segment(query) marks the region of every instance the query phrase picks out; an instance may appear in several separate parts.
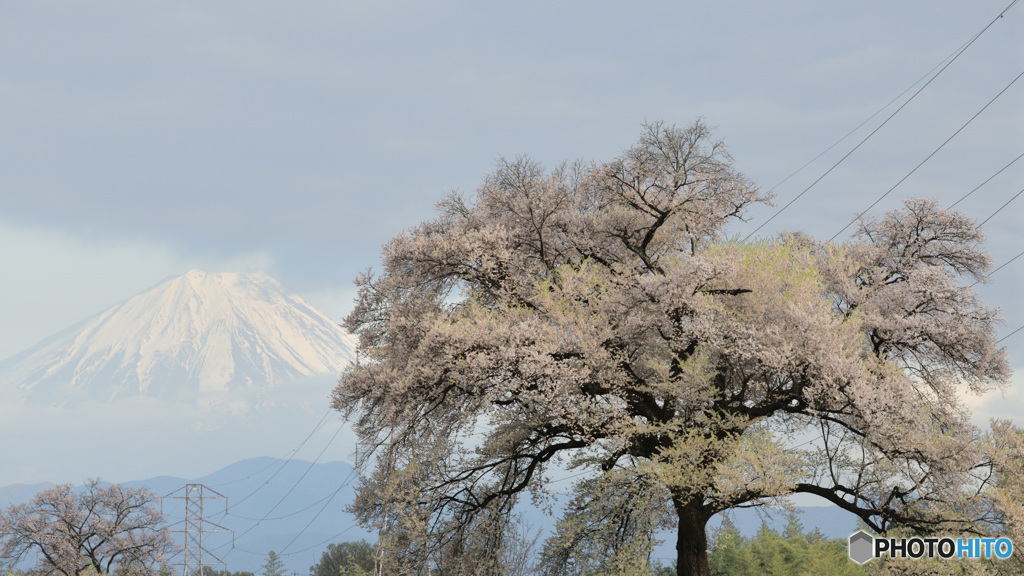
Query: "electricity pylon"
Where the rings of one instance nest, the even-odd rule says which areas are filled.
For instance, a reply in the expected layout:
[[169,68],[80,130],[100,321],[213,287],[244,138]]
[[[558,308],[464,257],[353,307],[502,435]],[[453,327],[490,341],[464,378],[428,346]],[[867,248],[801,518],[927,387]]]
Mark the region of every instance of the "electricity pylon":
[[[165,499],[185,499],[185,519],[168,526],[172,528],[178,525],[183,525],[182,529],[170,531],[184,534],[184,546],[181,552],[183,561],[170,564],[183,566],[182,576],[203,575],[203,568],[207,566],[225,566],[224,562],[204,547],[204,534],[232,532],[232,546],[234,542],[234,532],[204,518],[205,499],[225,499],[225,514],[227,510],[227,497],[201,484],[187,484],[186,486],[163,497]],[[206,527],[213,525],[213,529]],[[178,495],[183,491],[184,495]]]

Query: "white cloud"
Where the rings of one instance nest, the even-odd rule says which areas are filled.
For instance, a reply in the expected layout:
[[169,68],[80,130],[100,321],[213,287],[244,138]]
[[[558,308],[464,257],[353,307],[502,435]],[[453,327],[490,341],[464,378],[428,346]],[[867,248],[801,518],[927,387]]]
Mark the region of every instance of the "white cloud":
[[1004,389],[997,389],[980,396],[971,394],[964,395],[964,402],[972,413],[972,419],[975,425],[987,430],[991,419],[1005,419],[1012,420],[1018,427],[1024,427],[1024,370],[1018,370],[1013,376],[1009,385]]
[[[334,383],[333,378],[322,378],[313,389],[301,383],[280,391],[277,405],[241,414],[208,411],[195,406],[172,405],[157,399],[142,397],[124,398],[109,402],[89,402],[73,407],[30,404],[0,394],[0,437],[6,438],[4,464],[0,471],[0,486],[21,482],[80,482],[91,476],[117,482],[161,475],[197,477],[239,460],[260,456],[287,456],[309,435],[328,409],[328,394]],[[299,459],[314,460],[323,449],[322,461],[351,460],[355,435],[343,428],[335,441],[330,440],[343,424],[339,416],[332,412],[296,455]]]

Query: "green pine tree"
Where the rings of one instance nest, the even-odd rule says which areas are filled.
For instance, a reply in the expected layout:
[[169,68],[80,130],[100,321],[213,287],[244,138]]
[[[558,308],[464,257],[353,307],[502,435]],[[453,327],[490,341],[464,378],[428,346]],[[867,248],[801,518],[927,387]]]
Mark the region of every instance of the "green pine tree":
[[755,567],[747,539],[743,537],[736,526],[728,516],[724,516],[721,525],[712,538],[712,551],[708,561],[712,576],[754,576],[759,574]]
[[763,521],[761,527],[751,543],[751,549],[756,563],[759,567],[759,573],[765,576],[791,576],[785,560],[787,553],[787,545],[778,532],[766,525]]
[[285,567],[284,563],[276,553],[272,549],[268,554],[267,558],[260,571],[260,576],[285,576]]
[[810,559],[810,542],[796,513],[790,512],[787,516],[787,524],[782,534],[783,544],[782,554],[787,568],[787,574],[795,576],[816,576],[812,573],[808,573],[806,569]]

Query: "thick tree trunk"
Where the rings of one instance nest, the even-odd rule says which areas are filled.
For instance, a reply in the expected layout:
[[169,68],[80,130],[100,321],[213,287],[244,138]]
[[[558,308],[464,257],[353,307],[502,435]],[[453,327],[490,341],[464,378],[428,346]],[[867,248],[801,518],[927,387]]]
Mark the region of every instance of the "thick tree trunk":
[[677,512],[679,521],[676,547],[677,551],[677,576],[710,576],[707,546],[706,525],[708,518],[698,502],[683,502],[673,499],[674,506]]

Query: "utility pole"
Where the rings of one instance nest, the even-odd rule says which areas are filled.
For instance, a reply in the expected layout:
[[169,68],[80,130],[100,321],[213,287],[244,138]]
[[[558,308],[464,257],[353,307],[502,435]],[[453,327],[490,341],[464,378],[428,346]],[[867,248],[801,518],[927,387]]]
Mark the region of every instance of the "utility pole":
[[201,484],[187,484],[186,486],[161,498],[161,512],[163,505],[163,499],[183,499],[185,503],[185,519],[169,526],[183,525],[181,529],[170,531],[184,534],[184,546],[181,552],[183,561],[171,564],[183,566],[182,576],[192,576],[197,573],[203,576],[205,566],[225,566],[224,562],[204,547],[204,534],[232,532],[232,546],[234,542],[234,532],[204,518],[206,499],[223,499],[225,504],[224,512],[227,513],[227,497]]

